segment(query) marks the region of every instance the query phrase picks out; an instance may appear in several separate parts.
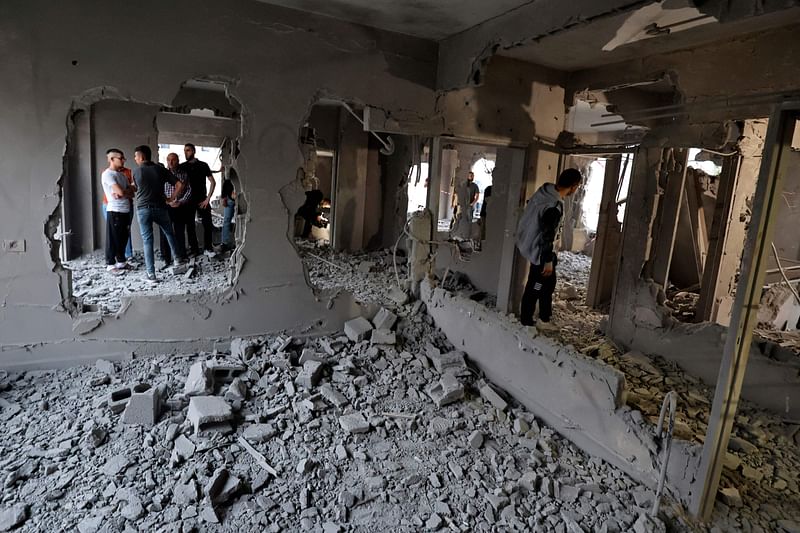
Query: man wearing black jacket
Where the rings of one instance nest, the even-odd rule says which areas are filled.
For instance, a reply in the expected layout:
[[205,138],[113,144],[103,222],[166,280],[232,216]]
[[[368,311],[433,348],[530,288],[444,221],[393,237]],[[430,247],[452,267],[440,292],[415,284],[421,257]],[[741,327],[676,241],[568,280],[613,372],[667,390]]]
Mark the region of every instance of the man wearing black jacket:
[[[534,325],[533,317],[537,302],[539,303],[539,322],[545,324],[549,323],[552,313],[552,297],[556,283],[556,275],[557,255],[553,248],[563,213],[563,199],[575,193],[580,185],[582,177],[578,170],[571,168],[563,171],[559,176],[555,184],[547,183],[538,189],[530,199],[520,220],[517,230],[517,247],[522,255],[530,262],[530,269],[521,304],[520,321],[523,325],[530,326]],[[540,324],[543,330],[549,327]]]

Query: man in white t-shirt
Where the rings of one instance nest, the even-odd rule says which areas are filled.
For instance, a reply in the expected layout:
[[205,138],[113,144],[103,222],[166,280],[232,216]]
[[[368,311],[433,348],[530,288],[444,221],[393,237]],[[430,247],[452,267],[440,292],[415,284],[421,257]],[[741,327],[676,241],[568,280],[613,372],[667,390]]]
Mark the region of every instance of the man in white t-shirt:
[[127,266],[125,253],[125,249],[130,237],[130,229],[132,217],[130,200],[134,197],[136,189],[135,185],[131,185],[122,170],[124,168],[125,158],[122,150],[112,148],[107,151],[108,168],[103,171],[101,180],[104,192],[107,199],[106,218],[107,231],[106,238],[106,253],[107,270],[115,274],[121,274]]

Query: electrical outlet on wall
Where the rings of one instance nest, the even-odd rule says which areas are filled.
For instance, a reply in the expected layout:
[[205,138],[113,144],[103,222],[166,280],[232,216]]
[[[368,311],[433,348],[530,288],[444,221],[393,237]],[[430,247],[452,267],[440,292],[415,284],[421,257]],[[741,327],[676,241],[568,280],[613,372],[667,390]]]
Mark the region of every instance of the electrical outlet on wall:
[[22,253],[26,251],[26,241],[23,239],[4,239],[2,243],[2,251],[9,252]]

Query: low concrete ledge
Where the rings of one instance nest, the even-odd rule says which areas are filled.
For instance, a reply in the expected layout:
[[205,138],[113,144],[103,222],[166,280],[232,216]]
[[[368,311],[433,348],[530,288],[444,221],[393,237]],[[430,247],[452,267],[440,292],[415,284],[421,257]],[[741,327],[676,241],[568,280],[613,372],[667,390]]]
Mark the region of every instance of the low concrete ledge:
[[[625,378],[621,372],[603,363],[587,357],[570,346],[564,346],[546,337],[531,335],[531,330],[478,303],[435,287],[427,279],[421,285],[421,296],[436,324],[456,347],[465,352],[495,385],[503,388],[533,413],[584,451],[612,464],[643,484],[655,489],[659,473],[660,457],[651,425],[634,421],[624,403]],[[685,503],[689,503],[695,473],[699,464],[701,447],[674,439],[667,476],[667,487],[675,497]]]

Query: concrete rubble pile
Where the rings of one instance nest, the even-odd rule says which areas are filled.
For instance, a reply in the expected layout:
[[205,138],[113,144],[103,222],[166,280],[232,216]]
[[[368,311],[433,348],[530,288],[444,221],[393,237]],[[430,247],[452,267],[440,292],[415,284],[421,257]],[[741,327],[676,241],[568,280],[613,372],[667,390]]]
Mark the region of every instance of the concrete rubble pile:
[[[497,530],[578,532],[601,531],[691,531],[680,510],[667,499],[657,520],[647,518],[654,493],[598,459],[588,457],[480,376],[434,326],[419,300],[398,305],[387,299],[374,316],[354,317],[338,335],[309,338],[282,335],[233,340],[229,353],[160,356],[63,370],[0,374],[0,465],[5,477],[0,513],[0,530],[155,531],[424,531],[484,531]],[[797,501],[797,463],[773,464],[764,442],[781,442],[759,418],[751,420],[751,434],[739,444],[742,469],[727,473],[715,521],[753,531],[793,531],[800,518],[790,504]],[[630,366],[650,376],[644,362],[633,358]],[[375,272],[353,274],[361,284]],[[756,489],[769,487],[771,501]],[[753,472],[764,474],[756,486]],[[742,471],[738,485],[729,482]]]
[[[0,446],[6,488],[0,511],[10,524],[29,530],[52,528],[84,532],[125,530],[189,531],[193,528],[214,531],[254,530],[433,530],[488,531],[497,527],[521,531],[624,531],[642,528],[650,492],[601,461],[586,456],[477,376],[460,354],[433,328],[421,302],[410,302],[355,321],[370,328],[353,340],[344,335],[312,339],[277,336],[234,340],[230,354],[200,354],[196,357],[165,356],[56,371],[8,374],[0,429],[6,437]],[[373,343],[373,335],[381,331],[394,333],[395,342]]]
[[94,308],[104,314],[114,314],[122,308],[122,298],[140,296],[163,296],[207,293],[211,289],[221,288],[229,284],[228,278],[230,270],[227,256],[219,255],[214,258],[200,256],[190,259],[186,265],[176,265],[165,269],[163,262],[156,260],[157,276],[160,282],[156,285],[151,285],[147,282],[144,267],[144,258],[140,252],[135,252],[134,269],[126,271],[123,275],[116,275],[106,271],[105,259],[102,253],[97,252],[78,259],[64,263],[64,267],[72,271],[73,295],[84,307],[90,309]]

